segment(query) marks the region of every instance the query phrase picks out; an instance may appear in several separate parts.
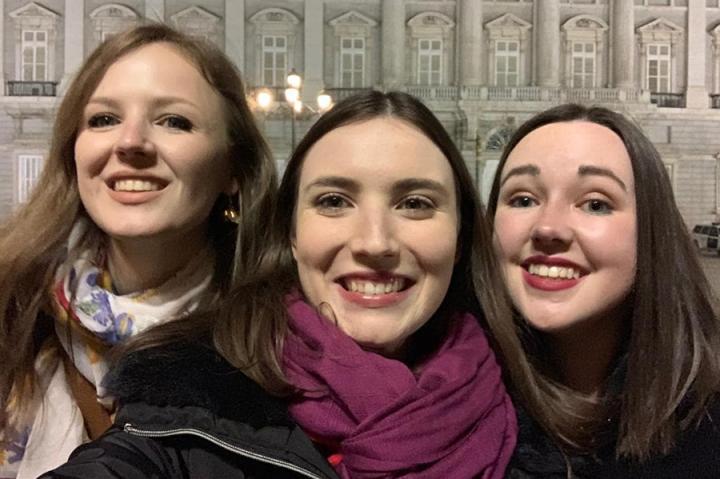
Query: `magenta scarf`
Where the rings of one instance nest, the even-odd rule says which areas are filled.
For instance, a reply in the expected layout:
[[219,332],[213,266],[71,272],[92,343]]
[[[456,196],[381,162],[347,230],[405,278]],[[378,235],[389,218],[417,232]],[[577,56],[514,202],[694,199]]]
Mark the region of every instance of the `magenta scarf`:
[[501,372],[482,330],[473,316],[468,314],[458,317],[438,351],[421,365],[417,376],[403,363],[362,349],[351,339],[304,301],[294,298],[288,301],[290,333],[286,341],[283,360],[287,376],[303,393],[290,407],[290,412],[299,425],[314,439],[338,445],[342,459],[335,469],[342,478],[502,478],[516,442],[517,428],[515,412],[501,380]]

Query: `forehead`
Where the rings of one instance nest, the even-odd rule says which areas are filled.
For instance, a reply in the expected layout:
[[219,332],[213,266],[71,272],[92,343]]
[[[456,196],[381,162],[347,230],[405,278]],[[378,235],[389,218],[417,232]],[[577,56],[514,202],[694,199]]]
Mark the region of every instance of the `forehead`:
[[401,177],[429,177],[441,181],[453,182],[453,172],[448,160],[438,147],[418,129],[401,120],[390,118],[377,118],[343,126],[329,132],[314,144],[308,152],[302,165],[301,182],[312,176],[325,175],[334,175],[367,177],[376,181]]
[[162,42],[155,42],[128,52],[120,57],[108,67],[98,85],[97,90],[105,90],[117,88],[118,84],[131,85],[141,87],[150,82],[162,83],[165,88],[176,90],[190,94],[205,94],[213,89],[202,75],[196,65],[188,59],[182,51],[170,43]]
[[506,173],[509,169],[528,164],[539,166],[541,174],[569,172],[575,176],[580,166],[591,166],[609,169],[629,186],[633,184],[633,176],[631,160],[624,144],[620,137],[607,127],[588,121],[573,121],[548,124],[536,129],[524,137],[511,152],[503,169]]

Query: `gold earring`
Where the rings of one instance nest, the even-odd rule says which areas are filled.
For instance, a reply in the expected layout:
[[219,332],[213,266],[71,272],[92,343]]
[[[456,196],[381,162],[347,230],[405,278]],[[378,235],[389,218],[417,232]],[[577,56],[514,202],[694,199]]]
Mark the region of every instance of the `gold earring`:
[[226,207],[223,214],[226,221],[231,222],[237,224],[240,222],[240,216],[237,210],[231,205],[227,206],[229,207]]

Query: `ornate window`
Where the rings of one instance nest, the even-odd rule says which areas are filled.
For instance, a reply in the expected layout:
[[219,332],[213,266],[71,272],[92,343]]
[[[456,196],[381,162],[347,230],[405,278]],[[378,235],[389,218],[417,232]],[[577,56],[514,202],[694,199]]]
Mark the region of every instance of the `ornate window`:
[[377,25],[376,21],[356,11],[350,11],[330,21],[329,24],[332,28],[336,39],[335,72],[335,84],[343,87],[352,88],[363,87],[372,83],[371,76],[369,71],[370,59],[373,50],[372,46],[373,40],[373,30]]
[[287,56],[287,37],[276,35],[263,35],[262,40],[262,84],[268,86],[283,86],[288,73]]
[[411,47],[415,54],[412,58],[412,65],[413,77],[418,85],[437,85],[449,83],[451,67],[449,63],[449,53],[452,49],[454,23],[448,16],[435,12],[423,12],[408,20],[409,32],[411,39]]
[[128,29],[137,24],[138,20],[138,14],[131,9],[123,5],[117,4],[107,4],[99,7],[92,11],[89,16],[93,25],[93,37],[94,45],[98,44],[110,37],[116,34]]
[[421,85],[438,85],[442,84],[442,79],[443,45],[442,39],[420,39],[418,42],[418,54],[417,83]]
[[18,204],[27,202],[34,187],[41,173],[43,164],[43,157],[40,155],[18,155],[16,163],[16,202]]
[[55,49],[56,43],[58,14],[34,2],[30,2],[24,6],[11,12],[10,16],[13,20],[15,32],[15,53],[16,79],[23,81],[52,81],[55,77]]
[[570,19],[563,24],[562,28],[564,39],[565,63],[565,85],[574,88],[596,88],[603,85],[603,66],[602,61],[605,48],[608,26],[602,19],[589,15],[580,15]]
[[365,71],[365,39],[361,37],[342,37],[340,43],[340,74],[342,87],[360,87],[364,85]]
[[495,44],[495,78],[494,85],[499,86],[518,86],[519,74],[520,56],[519,52],[520,50],[519,41],[515,40],[498,40]]
[[220,40],[223,36],[221,31],[222,25],[221,18],[214,14],[200,7],[194,6],[183,10],[171,16],[170,19],[176,28],[196,38],[201,38],[209,41],[217,45],[221,45]]
[[676,69],[678,50],[681,46],[684,32],[682,28],[663,18],[659,18],[646,24],[638,29],[641,59],[640,64],[644,87],[654,93],[673,93],[675,88]]
[[525,70],[524,66],[526,49],[528,44],[528,35],[531,25],[513,14],[507,13],[485,24],[485,28],[487,32],[488,49],[489,81],[496,86],[517,86],[525,84]]
[[712,41],[713,69],[714,75],[713,73],[712,93],[716,94],[720,93],[720,24],[711,30]]
[[294,14],[287,10],[278,8],[268,8],[259,11],[250,18],[250,22],[254,27],[256,51],[255,63],[256,67],[256,85],[269,86],[284,86],[289,70],[294,66],[294,56],[299,20]]

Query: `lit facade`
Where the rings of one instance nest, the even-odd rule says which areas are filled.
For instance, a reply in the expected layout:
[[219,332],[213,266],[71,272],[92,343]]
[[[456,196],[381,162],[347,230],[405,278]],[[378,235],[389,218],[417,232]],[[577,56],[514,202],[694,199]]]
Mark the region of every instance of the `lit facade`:
[[0,0],[0,53],[0,76],[5,80],[0,99],[0,218],[25,200],[46,156],[54,110],[67,82],[89,52],[106,37],[143,21],[163,21],[218,44],[241,68],[251,97],[261,86],[275,93],[277,107],[257,113],[281,166],[291,149],[292,116],[281,98],[288,72],[293,68],[303,76],[301,96],[307,107],[295,116],[298,139],[316,117],[314,100],[323,89],[337,100],[362,88],[401,89],[420,97],[436,113],[460,147],[482,193],[486,195],[502,146],[515,127],[534,113],[565,101],[604,105],[627,114],[639,123],[663,155],[682,212],[688,225],[717,218],[720,208],[720,0],[206,0],[202,1],[136,0],[113,2],[98,0]]

